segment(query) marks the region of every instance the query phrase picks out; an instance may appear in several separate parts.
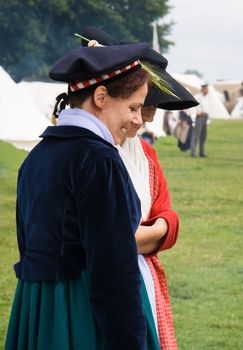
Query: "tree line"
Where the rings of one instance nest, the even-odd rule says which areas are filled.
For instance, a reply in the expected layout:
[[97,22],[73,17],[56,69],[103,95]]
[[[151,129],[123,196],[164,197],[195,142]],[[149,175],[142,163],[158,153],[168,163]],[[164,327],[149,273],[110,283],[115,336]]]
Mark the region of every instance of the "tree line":
[[[118,38],[133,41],[143,41],[151,43],[152,39],[152,22],[163,17],[169,13],[170,7],[167,0],[44,0],[0,0],[0,46],[1,50],[0,59],[0,66],[3,66],[16,81],[26,78],[31,79],[42,79],[47,77],[49,68],[58,58],[69,50],[78,46],[80,40],[73,36],[75,32],[81,33],[84,27],[88,25],[97,26]],[[172,43],[165,37],[170,33],[171,24],[158,25],[159,39],[162,52],[166,52]]]

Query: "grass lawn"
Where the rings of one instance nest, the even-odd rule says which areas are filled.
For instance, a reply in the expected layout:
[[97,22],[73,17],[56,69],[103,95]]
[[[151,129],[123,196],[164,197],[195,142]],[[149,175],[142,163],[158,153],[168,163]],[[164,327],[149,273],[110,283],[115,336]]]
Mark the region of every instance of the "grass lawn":
[[[166,270],[167,274],[177,338],[180,350],[243,350],[243,344],[243,121],[214,121],[210,126],[206,148],[209,156],[207,159],[191,158],[188,153],[181,152],[177,147],[174,137],[160,138],[155,145],[169,185],[173,206],[179,213],[181,224],[179,239],[174,249],[160,253],[160,259]],[[18,257],[15,234],[15,196],[17,169],[27,153],[18,150],[7,144],[0,142],[0,299],[0,349],[3,348],[7,325],[16,282],[12,266],[17,261]]]
[[206,149],[210,158],[191,158],[188,153],[181,152],[177,149],[173,138],[160,139],[155,146],[169,184],[173,206],[179,213],[181,225],[179,238],[175,247],[170,251],[160,253],[160,259],[166,268],[173,311],[177,340],[181,350],[203,350],[207,349],[228,350],[243,349],[243,121],[215,121],[210,125]]
[[0,349],[3,349],[6,330],[11,305],[15,287],[16,281],[12,266],[18,260],[18,255],[15,232],[15,198],[17,173],[19,166],[27,153],[16,149],[12,146],[6,143],[0,142]]

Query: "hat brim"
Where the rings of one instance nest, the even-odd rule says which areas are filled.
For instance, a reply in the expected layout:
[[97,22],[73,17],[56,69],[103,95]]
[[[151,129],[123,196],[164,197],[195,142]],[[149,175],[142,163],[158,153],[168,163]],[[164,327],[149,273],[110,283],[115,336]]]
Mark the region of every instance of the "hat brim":
[[150,86],[149,91],[144,104],[146,106],[155,106],[158,108],[168,110],[181,110],[186,109],[197,106],[199,104],[197,100],[192,96],[192,94],[177,81],[166,71],[163,72],[163,78],[170,84],[170,89],[177,97],[168,94],[163,92],[158,88],[153,85]]
[[[171,76],[166,70],[168,62],[166,58],[161,55],[151,48],[149,48],[146,52],[140,59],[159,67],[163,74],[163,79],[165,79],[169,85],[171,90],[177,97],[167,94],[163,92],[158,88],[154,86],[150,89],[145,101],[145,106],[155,105],[159,108],[169,110],[180,110],[190,108],[198,105],[199,104],[189,91],[182,85]],[[84,29],[83,36],[91,40],[97,40],[100,44],[109,46],[110,45],[119,45],[130,44],[126,41],[119,41],[109,34],[102,30],[93,26],[89,26]],[[87,41],[82,40],[82,44],[85,46],[87,45]]]

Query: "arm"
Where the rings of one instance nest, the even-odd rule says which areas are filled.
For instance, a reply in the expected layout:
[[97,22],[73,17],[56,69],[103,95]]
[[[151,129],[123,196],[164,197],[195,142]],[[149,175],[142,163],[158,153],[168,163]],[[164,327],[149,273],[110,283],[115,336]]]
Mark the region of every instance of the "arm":
[[161,240],[163,236],[167,233],[168,226],[166,221],[162,218],[158,218],[151,226],[148,226],[140,225],[137,230],[135,236],[138,249],[139,253],[142,254],[148,254],[153,252],[159,248],[161,244]]
[[147,220],[142,222],[142,225],[147,226],[152,226],[158,218],[162,218],[166,221],[167,225],[167,232],[160,241],[160,245],[158,249],[154,253],[167,249],[171,248],[176,242],[178,236],[179,226],[179,221],[177,213],[171,208],[170,199],[167,183],[161,168],[159,161],[155,152],[153,148],[148,144],[145,141],[141,140],[144,151],[146,155],[152,159],[154,163],[154,167],[155,177],[157,177],[158,188],[150,210],[149,216]]
[[[88,178],[92,178],[89,189],[85,194],[85,201],[81,202],[84,195],[81,194],[80,203],[80,216],[81,240],[86,252],[87,270],[89,278],[91,293],[91,300],[94,313],[98,326],[108,350],[144,350],[146,346],[146,327],[140,293],[140,276],[137,259],[137,251],[134,234],[137,228],[140,218],[140,204],[122,162],[118,162],[111,159],[103,160],[91,165],[85,172]],[[81,180],[86,183],[83,175]]]

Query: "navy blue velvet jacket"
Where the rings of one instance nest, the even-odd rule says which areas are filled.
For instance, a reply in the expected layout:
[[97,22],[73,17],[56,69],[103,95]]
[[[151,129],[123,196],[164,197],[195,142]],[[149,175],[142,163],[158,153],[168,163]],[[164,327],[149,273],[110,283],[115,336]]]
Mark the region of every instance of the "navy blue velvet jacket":
[[78,277],[83,269],[88,271],[91,294],[90,296],[95,317],[108,349],[117,350],[146,350],[146,329],[140,294],[140,277],[137,260],[137,251],[134,235],[140,219],[140,203],[124,165],[115,147],[90,131],[76,126],[60,126],[56,127],[48,127],[42,135],[43,139],[30,153],[23,163],[19,171],[17,194],[17,235],[20,254],[20,260],[15,266],[16,276],[20,279],[31,281],[62,281]]

